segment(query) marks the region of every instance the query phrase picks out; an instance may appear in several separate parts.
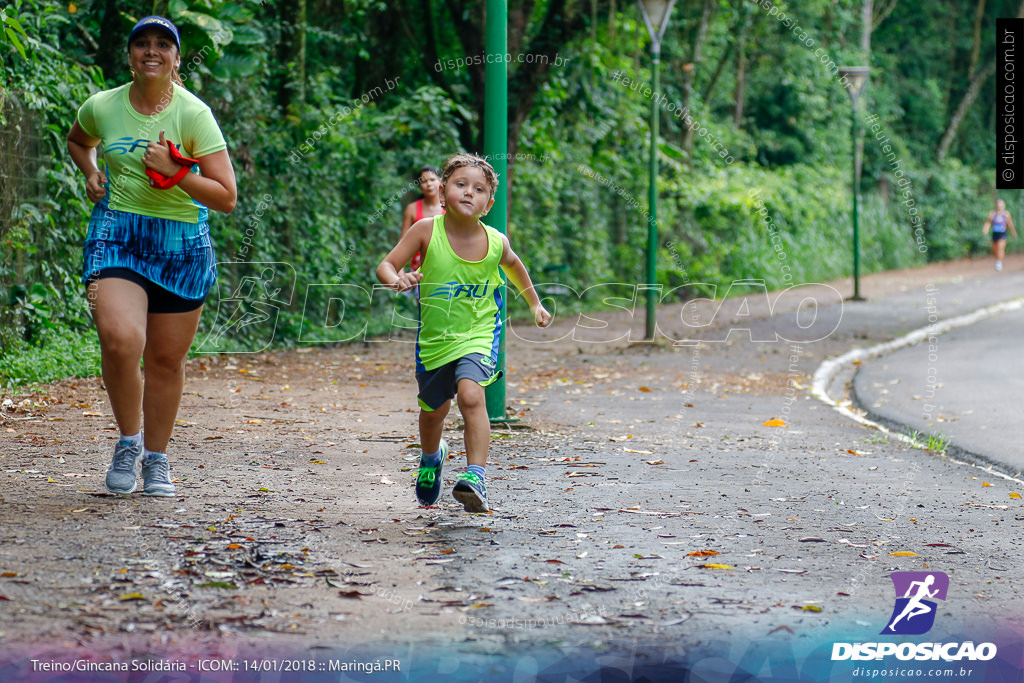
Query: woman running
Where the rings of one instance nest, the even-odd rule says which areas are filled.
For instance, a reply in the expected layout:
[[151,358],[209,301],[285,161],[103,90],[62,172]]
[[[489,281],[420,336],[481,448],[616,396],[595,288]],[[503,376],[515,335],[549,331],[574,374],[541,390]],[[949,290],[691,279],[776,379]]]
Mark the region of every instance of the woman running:
[[1007,228],[1016,239],[1017,234],[1004,200],[996,199],[996,210],[990,212],[989,216],[983,227],[983,235],[987,235],[991,226],[992,233],[992,249],[995,260],[995,270],[1002,271],[1002,263],[1005,251]]
[[[166,454],[181,398],[186,357],[197,329],[204,300],[217,275],[207,220],[208,208],[228,214],[234,209],[237,196],[235,178],[224,137],[209,107],[184,87],[177,70],[182,56],[178,30],[167,18],[151,16],[138,21],[127,39],[132,82],[94,95],[83,104],[68,136],[68,150],[74,162],[86,177],[88,198],[94,202],[85,249],[83,279],[101,345],[102,375],[120,435],[105,480],[105,489],[118,495],[135,492],[141,460],[144,495],[172,496],[175,492]],[[97,166],[97,148],[101,149],[109,177]]]

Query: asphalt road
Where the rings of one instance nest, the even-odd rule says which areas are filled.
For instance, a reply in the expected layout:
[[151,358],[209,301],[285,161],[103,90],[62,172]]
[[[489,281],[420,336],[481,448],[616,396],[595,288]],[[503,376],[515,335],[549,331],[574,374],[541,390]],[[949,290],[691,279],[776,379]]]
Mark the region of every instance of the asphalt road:
[[1018,477],[1024,469],[1024,451],[1019,447],[1023,429],[1019,408],[1024,397],[1024,357],[1019,352],[1020,341],[1024,336],[1024,310],[1005,313],[900,350],[865,364],[855,379],[855,391],[860,405],[871,413],[924,434],[947,438],[956,451],[998,464],[1008,473]]

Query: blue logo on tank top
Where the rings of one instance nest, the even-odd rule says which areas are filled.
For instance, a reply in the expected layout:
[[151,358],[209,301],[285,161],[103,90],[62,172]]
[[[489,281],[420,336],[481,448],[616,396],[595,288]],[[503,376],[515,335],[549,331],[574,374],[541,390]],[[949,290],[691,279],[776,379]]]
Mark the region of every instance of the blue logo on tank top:
[[447,300],[457,299],[461,296],[468,298],[476,298],[478,299],[487,297],[488,287],[488,283],[474,285],[472,284],[462,284],[455,281],[450,281],[440,285],[426,298],[441,298]]
[[149,140],[140,139],[136,139],[129,137],[124,137],[116,139],[116,141],[104,147],[104,153],[115,153],[123,155],[135,151],[141,148],[144,152],[149,144]]

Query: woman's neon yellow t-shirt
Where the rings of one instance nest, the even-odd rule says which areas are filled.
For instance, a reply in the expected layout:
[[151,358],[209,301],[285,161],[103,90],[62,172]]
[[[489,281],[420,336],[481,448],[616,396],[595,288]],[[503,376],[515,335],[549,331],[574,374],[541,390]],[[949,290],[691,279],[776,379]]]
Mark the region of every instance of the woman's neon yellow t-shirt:
[[84,133],[101,139],[100,153],[107,166],[109,207],[115,210],[193,223],[198,222],[201,206],[178,187],[162,190],[151,187],[142,159],[149,141],[158,141],[161,130],[165,131],[165,139],[174,142],[185,157],[198,158],[226,149],[227,145],[210,108],[191,92],[174,83],[172,99],[163,110],[151,116],[141,114],[132,107],[129,100],[130,83],[92,95],[79,109],[77,120]]

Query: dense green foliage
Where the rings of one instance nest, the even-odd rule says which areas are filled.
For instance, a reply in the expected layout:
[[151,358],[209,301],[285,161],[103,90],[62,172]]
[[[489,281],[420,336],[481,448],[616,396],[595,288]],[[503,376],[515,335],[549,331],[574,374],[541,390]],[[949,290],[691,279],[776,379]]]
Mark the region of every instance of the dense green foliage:
[[[403,205],[417,196],[409,179],[415,169],[461,149],[479,152],[484,66],[470,62],[483,51],[482,3],[469,0],[254,1],[180,0],[149,2],[15,0],[0,11],[0,160],[4,186],[0,191],[0,385],[53,376],[36,356],[90,356],[95,346],[56,341],[91,334],[78,276],[89,203],[63,143],[77,108],[90,93],[126,82],[125,37],[134,20],[148,13],[165,13],[181,27],[185,84],[211,105],[229,142],[241,192],[235,213],[211,218],[217,251],[221,266],[220,303],[212,296],[195,351],[259,350],[270,344],[315,344],[381,333],[413,310],[411,300],[373,291],[373,269],[396,239]],[[850,105],[833,65],[869,61],[874,70],[864,101],[862,262],[865,272],[983,253],[988,247],[979,230],[994,197],[993,79],[987,77],[943,153],[939,147],[970,84],[994,58],[994,17],[1016,15],[1017,3],[999,0],[986,4],[975,34],[962,3],[878,0],[869,53],[863,42],[862,0],[815,0],[789,5],[761,0],[678,0],[663,44],[659,198],[659,281],[682,296],[741,278],[762,278],[773,289],[850,274]],[[510,3],[510,179],[509,236],[538,282],[556,281],[580,293],[601,282],[639,283],[643,280],[650,101],[642,92],[650,77],[647,33],[632,1],[517,0]],[[238,304],[240,287],[261,281],[270,288],[263,305]],[[54,365],[55,374],[94,371],[94,354],[80,366]],[[580,303],[563,294],[562,310]]]

